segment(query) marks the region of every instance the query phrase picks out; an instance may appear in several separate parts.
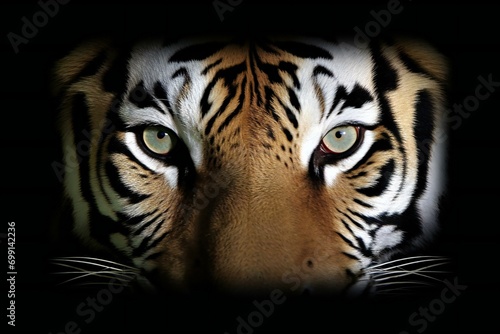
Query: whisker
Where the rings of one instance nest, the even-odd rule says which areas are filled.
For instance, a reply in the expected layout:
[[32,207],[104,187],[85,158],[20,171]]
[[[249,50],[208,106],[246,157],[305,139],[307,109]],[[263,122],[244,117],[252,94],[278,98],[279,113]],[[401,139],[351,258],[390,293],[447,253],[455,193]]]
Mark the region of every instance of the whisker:
[[[88,282],[84,283],[79,283],[74,285],[77,286],[94,286],[101,285],[108,286],[109,284],[110,283],[102,282]],[[130,286],[127,284],[114,284],[115,286],[128,287]]]
[[129,278],[128,280],[124,278],[119,278],[111,275],[103,274],[99,272],[88,272],[78,276],[68,279],[58,284],[59,285],[66,284],[72,281],[79,280],[88,277],[94,277],[112,279],[117,279],[118,281],[125,282],[131,282],[136,276],[127,277]]
[[441,266],[446,263],[436,263],[424,267],[418,268],[412,270],[398,267],[399,270],[383,271],[377,272],[373,274],[377,279],[390,275],[397,274],[408,275],[412,274],[431,273],[449,273],[449,271],[437,270],[426,270],[428,269],[436,267]]
[[[66,275],[73,274],[78,274],[77,276],[68,279],[62,282],[58,283],[58,285],[66,284],[77,280],[81,280],[90,277],[96,278],[113,279],[117,280],[123,284],[127,284],[137,277],[139,271],[135,268],[127,266],[123,268],[118,268],[115,266],[111,266],[108,264],[121,265],[118,263],[102,259],[83,257],[75,257],[71,258],[56,258],[51,261],[56,265],[67,268],[72,269],[71,271],[54,272],[53,274],[62,274]],[[97,267],[100,269],[98,270],[91,270],[77,266],[81,264]],[[106,264],[90,262],[88,261],[89,259],[106,263]]]
[[[100,274],[98,275],[105,274],[111,274],[115,275],[112,277],[115,278],[119,280],[125,280],[132,277],[134,277],[137,275],[131,274],[119,273],[112,271],[101,271],[97,272],[86,272],[89,274]],[[51,274],[82,274],[82,271],[67,271],[63,272],[55,272]],[[125,278],[123,278],[119,276],[123,276]]]
[[[86,264],[99,267],[104,267],[119,270],[123,270],[125,269],[108,266],[108,264],[111,264],[116,266],[120,266],[124,268],[129,268],[127,269],[138,271],[138,269],[133,267],[121,264],[117,262],[107,260],[103,259],[88,257],[64,257],[62,258],[56,258],[52,259],[52,262],[56,262],[58,261],[78,263]],[[88,261],[88,260],[104,262],[106,264]]]
[[[121,270],[104,270],[107,269],[114,269],[108,267],[100,270],[98,271],[92,271],[87,269],[74,266],[64,263],[55,263],[59,266],[74,269],[78,271],[72,273],[76,273],[75,274],[83,272],[88,272],[93,273],[91,272],[98,273],[112,273],[118,276],[120,276],[137,275],[137,271],[125,270],[127,271]],[[55,272],[53,274],[63,273],[61,272]],[[65,273],[70,273],[69,271]]]
[[392,282],[388,282],[384,283],[376,284],[376,288],[383,286],[388,286],[398,284],[408,284],[423,285],[434,286],[434,285],[424,281],[394,281]]
[[399,272],[389,273],[392,275],[387,274],[387,276],[381,277],[376,277],[373,279],[377,282],[379,282],[384,281],[396,278],[405,277],[405,276],[414,275],[427,278],[432,280],[441,281],[440,279],[425,274],[432,273],[438,273],[440,274],[445,273],[449,273],[451,272],[439,271],[425,271],[421,272],[417,271],[412,272],[412,271],[408,272],[404,271],[397,271]]
[[[133,275],[137,275],[137,272],[128,270],[129,271],[121,271],[123,270],[118,271],[102,270],[96,271],[92,271],[82,268],[74,266],[64,263],[57,263],[57,265],[77,270],[78,271],[73,273],[77,273],[85,272],[92,273],[112,273],[116,275],[127,276],[129,274]],[[103,269],[113,269],[108,267],[106,268]]]
[[[439,261],[437,260],[439,259],[420,259],[420,260],[408,262],[401,264],[395,265],[391,267],[383,268],[385,267],[379,268],[381,267],[373,268],[376,266],[365,269],[367,272],[374,271],[388,271],[395,268],[399,269],[403,266],[408,266],[417,264],[422,263]],[[443,265],[449,263],[450,261],[449,259],[443,258],[438,260],[443,260],[441,261],[443,262],[439,263]]]
[[[441,256],[422,255],[424,256],[414,256],[396,259],[389,261],[377,264],[374,265],[367,268],[367,270],[369,270],[377,268],[382,267],[400,262],[417,259],[427,259],[428,261],[439,260],[449,260],[448,258]],[[388,269],[390,268],[385,268]]]

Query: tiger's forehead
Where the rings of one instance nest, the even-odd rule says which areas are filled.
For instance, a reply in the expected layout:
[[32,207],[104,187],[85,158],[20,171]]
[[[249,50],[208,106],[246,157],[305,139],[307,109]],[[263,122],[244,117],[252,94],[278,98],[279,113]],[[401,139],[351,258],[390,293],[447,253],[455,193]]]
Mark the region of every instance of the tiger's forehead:
[[[192,154],[195,165],[201,165],[203,153],[203,143],[234,127],[245,127],[260,136],[281,137],[286,141],[293,141],[301,147],[300,160],[306,165],[309,154],[325,133],[334,126],[348,122],[363,122],[366,126],[377,123],[378,114],[375,109],[372,60],[368,49],[362,49],[343,41],[332,42],[315,38],[282,38],[256,41],[228,40],[220,37],[212,39],[186,40],[167,45],[160,42],[149,42],[138,45],[133,49],[129,63],[128,94],[133,95],[138,86],[145,90],[155,104],[139,106],[132,101],[124,104],[121,114],[126,123],[132,124],[149,122],[172,128],[186,143]],[[302,138],[297,141],[298,133]]]

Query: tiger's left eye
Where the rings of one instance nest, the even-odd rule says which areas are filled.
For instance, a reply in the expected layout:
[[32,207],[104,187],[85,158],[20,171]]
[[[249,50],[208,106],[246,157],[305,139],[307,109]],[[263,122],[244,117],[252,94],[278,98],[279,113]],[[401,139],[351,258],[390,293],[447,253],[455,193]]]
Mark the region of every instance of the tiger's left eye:
[[321,149],[326,153],[340,154],[345,153],[354,148],[359,144],[360,140],[360,128],[355,126],[339,126],[329,131],[323,138],[321,144]]
[[143,130],[142,137],[143,142],[148,149],[150,151],[155,154],[162,155],[166,155],[174,148],[177,141],[177,137],[174,132],[170,129],[162,126],[148,126]]

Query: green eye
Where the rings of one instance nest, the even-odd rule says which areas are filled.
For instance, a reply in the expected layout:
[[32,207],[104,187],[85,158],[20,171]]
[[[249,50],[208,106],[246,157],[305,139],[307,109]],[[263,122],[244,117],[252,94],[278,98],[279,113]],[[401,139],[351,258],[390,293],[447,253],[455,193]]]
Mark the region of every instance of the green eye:
[[321,145],[322,150],[326,153],[332,153],[339,154],[344,153],[354,147],[359,143],[360,135],[359,127],[351,126],[341,126],[333,129],[328,132],[323,138]]
[[143,129],[142,137],[144,145],[152,152],[159,155],[166,155],[174,148],[177,141],[177,137],[173,131],[165,127],[161,126],[149,126]]

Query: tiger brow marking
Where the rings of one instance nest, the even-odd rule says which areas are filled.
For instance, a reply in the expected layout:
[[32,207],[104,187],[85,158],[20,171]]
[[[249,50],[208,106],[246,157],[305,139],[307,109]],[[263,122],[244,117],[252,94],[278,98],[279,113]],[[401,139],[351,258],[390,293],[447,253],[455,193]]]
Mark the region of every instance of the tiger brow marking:
[[[322,75],[332,78],[334,77],[333,73],[322,65],[316,65],[314,69],[313,70],[312,78],[313,78],[315,94],[320,103],[321,109],[321,117],[323,118],[325,114],[326,104],[326,99],[320,86],[317,81],[317,76]],[[330,111],[329,115],[332,112]]]
[[156,81],[156,82],[154,86],[154,94],[158,101],[162,103],[171,115],[172,116],[174,116],[170,101],[166,92],[163,86],[160,81]]
[[340,84],[337,88],[335,95],[334,100],[330,109],[327,115],[327,117],[329,117],[340,102],[341,100],[345,100],[345,99],[347,96],[347,92],[345,86],[341,85]]
[[341,108],[341,110],[336,114],[338,115],[342,114],[345,109],[349,107],[360,108],[366,103],[373,101],[373,98],[369,92],[358,84],[356,84],[349,94],[346,95],[344,103]]
[[238,104],[234,110],[228,115],[222,123],[217,130],[217,133],[220,133],[224,128],[228,126],[232,119],[239,114],[242,110],[243,105],[245,97],[245,93],[247,85],[247,84],[246,76],[243,80],[242,84],[240,86],[241,92],[238,99]]
[[[140,81],[130,92],[128,98],[129,101],[139,108],[146,108],[151,107],[157,110],[163,114],[166,112],[157,104],[157,100],[155,100],[151,94],[147,91],[144,85],[144,81]],[[144,96],[140,97],[136,96],[136,92],[140,92]]]
[[[210,94],[217,83],[221,80],[223,80],[225,85],[231,89],[235,87],[234,82],[237,76],[244,72],[246,68],[245,61],[235,65],[228,68],[221,69],[217,72],[209,83],[206,87],[200,100],[200,104],[202,119],[206,116],[210,110],[212,106],[212,102],[209,102],[209,98]],[[221,109],[218,110],[221,111]]]
[[169,58],[169,62],[179,62],[198,61],[206,59],[213,55],[225,47],[228,43],[214,42],[209,42],[205,43],[201,43],[193,45],[188,46],[180,49]]

